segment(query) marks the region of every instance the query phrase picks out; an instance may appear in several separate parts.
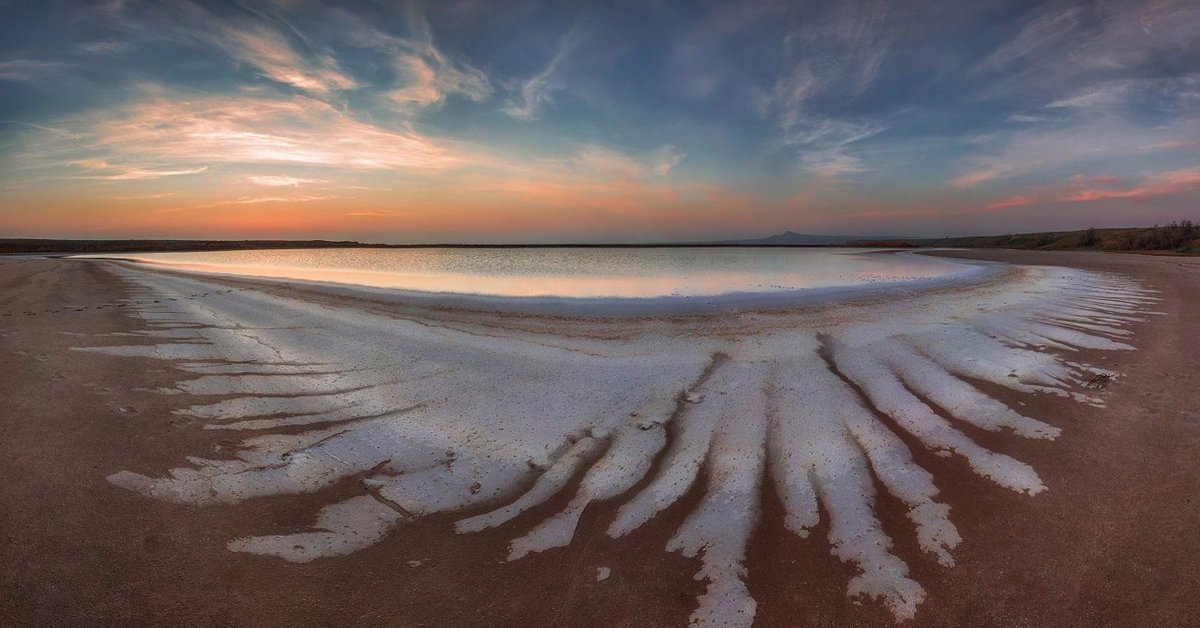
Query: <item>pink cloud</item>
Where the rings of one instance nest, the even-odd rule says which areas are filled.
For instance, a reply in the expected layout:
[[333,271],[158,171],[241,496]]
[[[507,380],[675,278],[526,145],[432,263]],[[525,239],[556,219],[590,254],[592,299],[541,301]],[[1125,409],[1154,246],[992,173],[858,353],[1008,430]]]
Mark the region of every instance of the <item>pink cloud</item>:
[[985,206],[984,209],[989,210],[994,210],[1027,205],[1032,204],[1038,200],[1034,197],[1023,195],[1019,195],[991,203]]
[[1200,169],[1187,169],[1159,174],[1149,178],[1143,184],[1126,188],[1095,188],[1085,189],[1063,196],[1060,200],[1070,202],[1088,202],[1097,200],[1130,198],[1135,199],[1160,196],[1200,189]]
[[973,187],[979,184],[996,178],[1000,174],[991,169],[983,169],[966,173],[954,178],[949,182],[951,186],[962,187]]
[[1200,169],[1185,169],[1158,174],[1145,178],[1140,184],[1127,187],[1117,187],[1124,180],[1113,175],[1091,176],[1076,175],[1070,178],[1071,183],[1055,186],[1030,188],[1020,194],[984,205],[984,210],[995,210],[1036,204],[1061,203],[1081,203],[1111,199],[1140,199],[1181,193],[1200,189]]
[[363,171],[376,170],[439,171],[479,162],[482,158],[452,144],[423,135],[406,125],[391,129],[360,121],[325,102],[304,97],[277,98],[250,95],[191,99],[165,98],[94,114],[79,122],[89,149],[108,151],[112,162],[171,164],[170,174],[183,174],[200,164],[223,163],[294,164]]

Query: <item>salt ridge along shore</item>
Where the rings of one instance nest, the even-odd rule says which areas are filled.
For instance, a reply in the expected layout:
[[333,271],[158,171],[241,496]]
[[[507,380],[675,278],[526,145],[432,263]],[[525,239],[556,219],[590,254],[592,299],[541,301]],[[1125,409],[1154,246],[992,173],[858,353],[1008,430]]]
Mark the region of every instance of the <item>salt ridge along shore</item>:
[[900,620],[912,618],[927,594],[897,555],[877,515],[877,483],[906,507],[921,549],[950,569],[961,538],[931,474],[916,462],[908,438],[940,456],[960,458],[999,489],[1035,496],[1048,488],[1030,465],[979,445],[971,430],[1008,431],[1027,438],[1052,439],[1061,433],[1055,426],[1020,414],[974,383],[983,382],[1025,394],[1048,393],[1102,406],[1087,383],[1114,374],[1070,359],[1079,350],[1132,350],[1129,326],[1154,315],[1155,293],[1119,276],[1061,268],[1016,267],[991,281],[828,307],[663,319],[573,320],[556,317],[503,317],[467,312],[446,315],[385,304],[302,299],[292,288],[271,288],[108,264],[131,287],[131,308],[147,324],[136,343],[78,347],[80,351],[168,361],[181,374],[175,385],[159,390],[177,402],[176,415],[202,420],[207,428],[245,436],[224,459],[195,457],[163,478],[125,470],[109,478],[115,483],[161,500],[202,506],[235,503],[272,495],[320,493],[345,478],[360,477],[360,494],[326,505],[310,529],[230,539],[229,549],[304,562],[362,550],[422,517],[464,511],[455,527],[465,535],[510,521],[564,490],[576,494],[566,508],[511,540],[509,560],[571,544],[580,514],[592,502],[616,505],[607,533],[617,539],[654,519],[703,481],[703,494],[664,548],[701,559],[698,578],[707,583],[691,619],[700,624],[750,625],[758,604],[747,588],[746,546],[758,523],[761,490],[768,485],[784,504],[786,527],[803,537],[828,518],[827,547],[858,572],[845,584],[848,595],[876,600]]

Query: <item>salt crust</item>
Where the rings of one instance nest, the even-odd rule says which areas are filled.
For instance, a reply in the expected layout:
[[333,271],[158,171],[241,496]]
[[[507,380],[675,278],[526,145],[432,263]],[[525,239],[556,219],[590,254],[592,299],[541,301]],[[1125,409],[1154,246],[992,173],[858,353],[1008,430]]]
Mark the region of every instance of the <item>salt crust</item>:
[[[974,472],[1003,488],[1034,496],[1048,488],[1031,466],[976,444],[962,427],[1054,440],[1061,429],[1017,412],[976,387],[978,380],[1028,394],[1055,394],[1101,407],[1103,399],[1082,384],[1100,370],[1065,358],[1080,349],[1130,350],[1130,325],[1144,320],[1157,300],[1154,293],[1123,277],[1059,268],[1018,268],[987,282],[887,299],[767,313],[747,312],[683,318],[573,321],[549,317],[505,326],[505,318],[463,313],[451,325],[419,312],[388,314],[247,289],[230,290],[202,278],[122,266],[115,269],[131,287],[130,309],[148,325],[144,331],[108,336],[79,351],[170,361],[181,377],[167,393],[182,401],[175,413],[203,421],[205,428],[244,435],[232,459],[193,458],[161,479],[122,470],[109,481],[156,499],[200,506],[322,490],[345,477],[361,476],[362,494],[322,508],[309,531],[232,539],[229,549],[301,562],[362,550],[412,519],[435,513],[473,511],[455,524],[459,534],[511,525],[510,560],[570,544],[585,507],[621,499],[607,526],[613,538],[632,532],[675,503],[704,477],[703,497],[686,516],[665,549],[700,558],[699,579],[708,582],[691,622],[701,626],[749,626],[757,606],[746,585],[745,549],[759,517],[761,483],[770,482],[784,506],[786,528],[804,537],[828,514],[830,551],[860,571],[848,584],[848,595],[878,599],[898,620],[911,619],[926,595],[892,547],[875,510],[876,483],[906,505],[921,549],[947,568],[961,539],[934,481],[895,430],[901,430],[936,454],[962,457]],[[533,521],[523,515],[566,489],[575,493],[562,512]]]

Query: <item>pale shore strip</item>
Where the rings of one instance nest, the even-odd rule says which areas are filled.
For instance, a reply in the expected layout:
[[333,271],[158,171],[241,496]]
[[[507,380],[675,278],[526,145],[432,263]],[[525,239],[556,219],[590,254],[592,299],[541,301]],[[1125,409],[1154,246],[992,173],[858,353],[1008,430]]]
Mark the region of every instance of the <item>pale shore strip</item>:
[[[1196,321],[1196,264],[1187,259],[999,254],[1010,259],[1094,267],[1101,272],[1020,266],[967,284],[869,296],[839,305],[603,320],[477,312],[335,292],[327,286],[274,285],[146,271],[107,262],[29,260],[0,264],[5,291],[3,341],[23,388],[4,387],[16,409],[3,415],[12,434],[5,463],[28,465],[5,490],[18,562],[27,565],[39,500],[17,501],[24,490],[76,495],[56,507],[99,514],[101,532],[63,533],[122,565],[214,563],[310,590],[364,570],[395,570],[397,593],[463,587],[490,592],[481,609],[395,600],[391,611],[361,588],[342,597],[346,616],[463,625],[494,619],[543,625],[553,617],[604,626],[652,607],[666,625],[698,622],[785,625],[789,607],[824,622],[918,621],[951,624],[965,608],[1015,620],[1053,616],[1046,592],[1012,581],[1028,609],[1001,604],[994,580],[1021,566],[1020,547],[1042,547],[1036,559],[1052,566],[1078,550],[1053,544],[1073,525],[1077,535],[1111,545],[1114,524],[1129,544],[1144,537],[1125,511],[1094,519],[1117,496],[1159,528],[1197,518],[1159,485],[1148,487],[1125,456],[1155,460],[1179,488],[1194,471],[1176,451],[1195,442],[1194,397],[1146,400],[1152,381],[1184,386],[1198,376],[1183,352],[1197,341],[1182,331]],[[152,621],[216,611],[202,591],[180,595],[137,577],[101,605],[78,578],[63,616]],[[50,617],[33,602],[48,591],[34,568],[13,578],[21,617]],[[133,521],[153,514],[174,541],[150,551]],[[246,590],[265,607],[237,604],[240,619],[284,623],[266,610],[273,593]],[[1061,589],[1082,600],[1096,593],[1064,566],[1054,570]],[[1189,608],[1166,588],[1153,612],[1166,619]],[[27,397],[48,387],[63,389],[46,408]],[[71,471],[48,483],[40,470],[51,461]],[[612,577],[580,589],[582,579],[607,566]],[[1159,557],[1181,579],[1196,568]],[[124,444],[115,451],[86,445],[83,437]],[[1150,506],[1136,499],[1137,490],[1164,495]],[[1127,568],[1093,556],[1089,564],[1108,570]],[[104,484],[103,476],[163,503]]]

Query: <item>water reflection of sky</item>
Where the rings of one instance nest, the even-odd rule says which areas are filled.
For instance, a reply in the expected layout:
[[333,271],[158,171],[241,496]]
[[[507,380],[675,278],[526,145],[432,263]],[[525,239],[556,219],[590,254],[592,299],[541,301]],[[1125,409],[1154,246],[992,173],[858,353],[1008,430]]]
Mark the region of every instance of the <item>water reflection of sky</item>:
[[777,249],[717,248],[607,249],[330,249],[141,254],[129,258],[190,270],[252,276],[308,280],[430,292],[521,297],[537,296],[650,298],[668,296],[711,296],[734,293],[762,293],[899,282],[942,277],[963,272],[964,266],[936,258],[903,254],[866,254],[856,249]]

